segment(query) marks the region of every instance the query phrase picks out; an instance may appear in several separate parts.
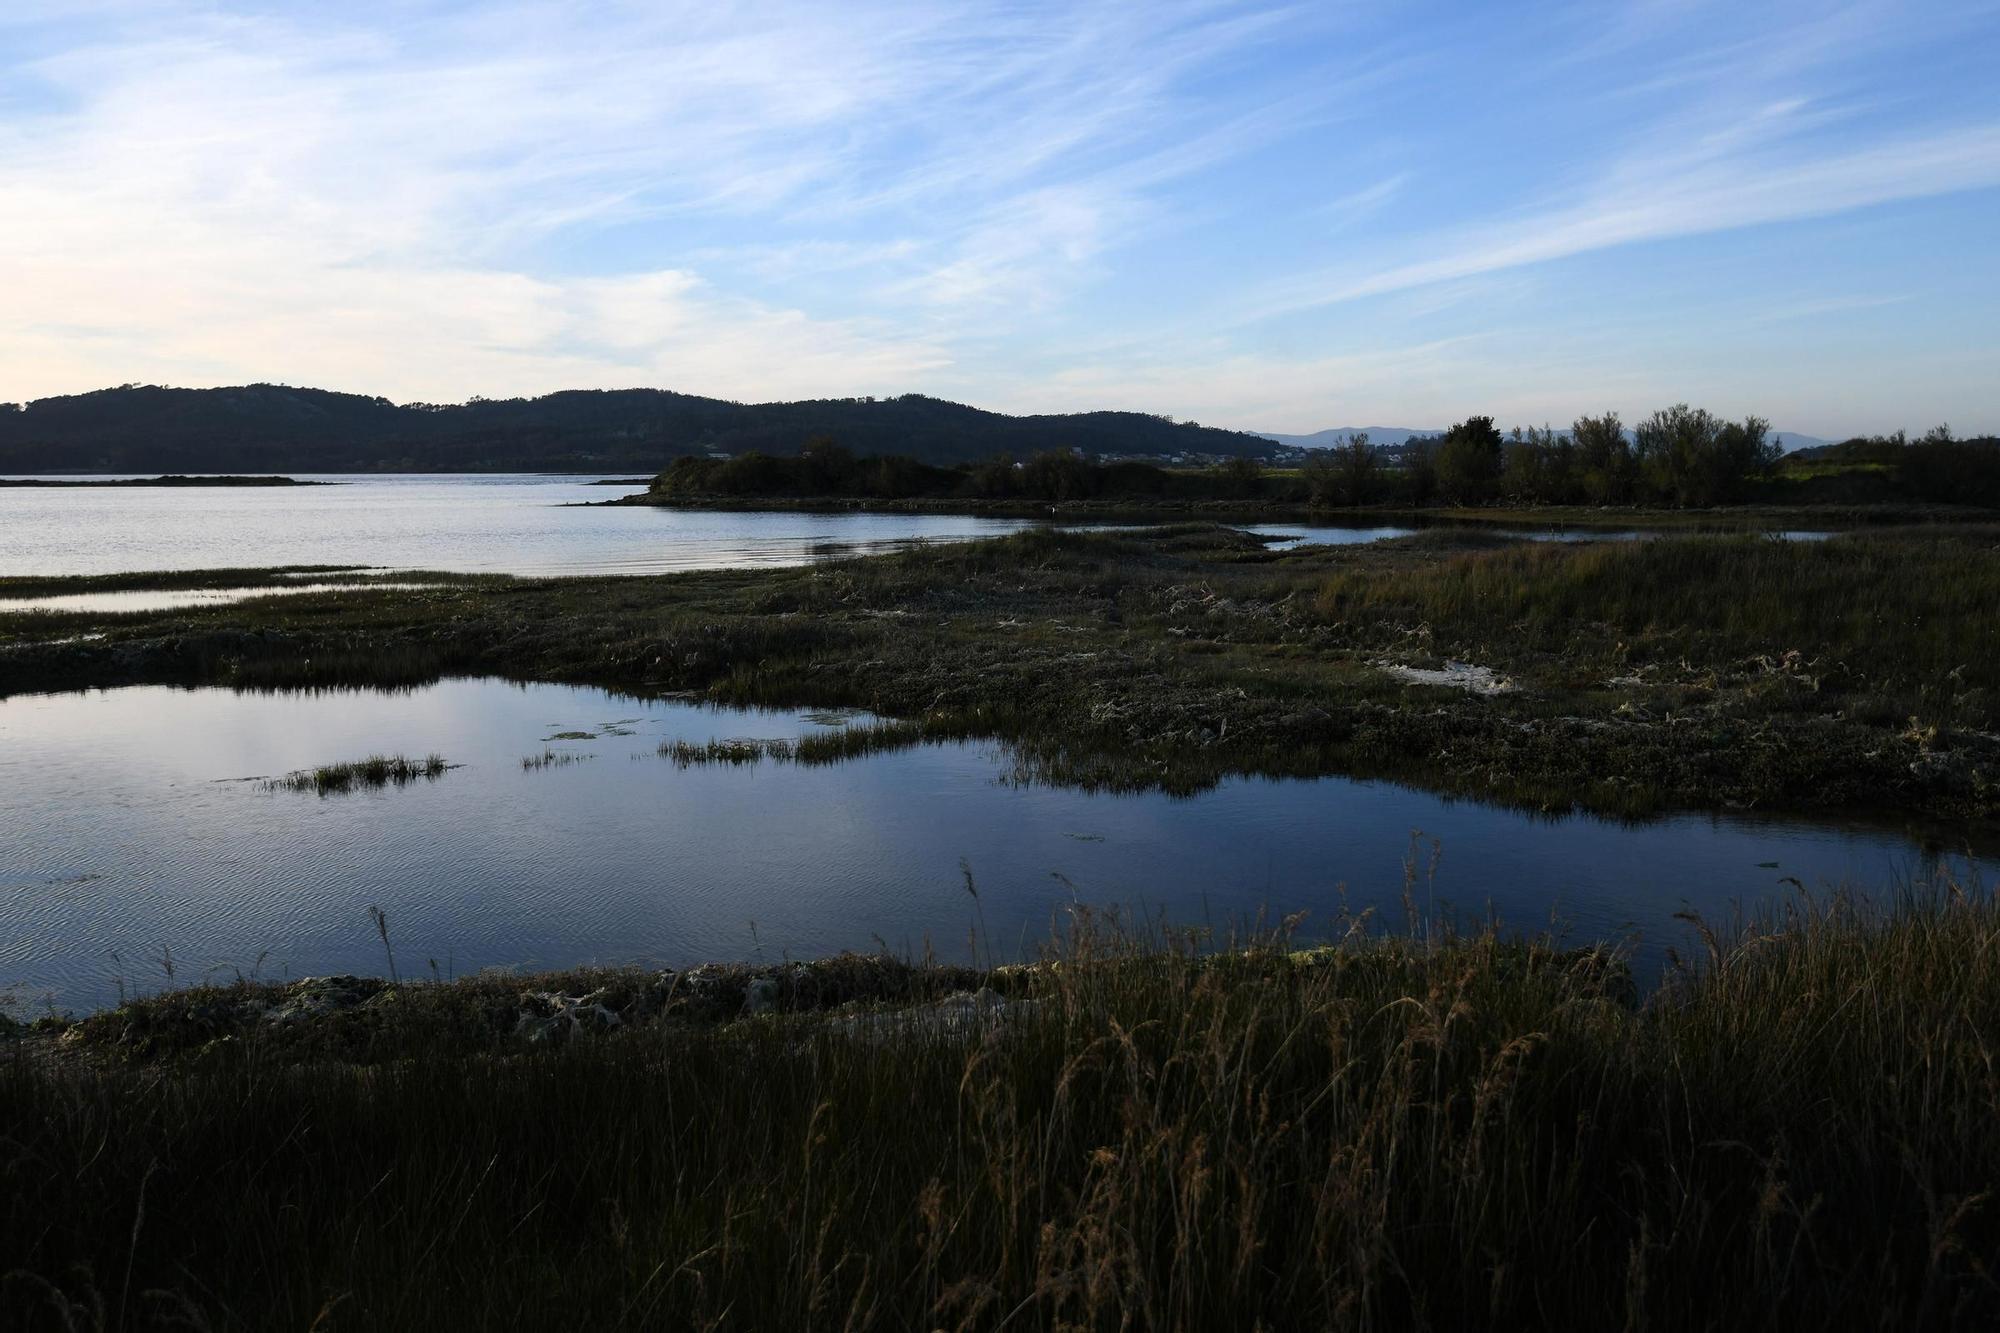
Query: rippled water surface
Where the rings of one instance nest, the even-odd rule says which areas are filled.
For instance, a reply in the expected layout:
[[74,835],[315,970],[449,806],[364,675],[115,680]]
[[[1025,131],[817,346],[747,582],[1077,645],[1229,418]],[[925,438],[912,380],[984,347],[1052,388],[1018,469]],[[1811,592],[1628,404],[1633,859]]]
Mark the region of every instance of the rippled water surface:
[[0,488],[0,575],[67,575],[164,570],[328,564],[530,575],[638,574],[702,568],[796,564],[823,557],[884,551],[918,540],[952,540],[1010,532],[1031,524],[1023,520],[937,515],[688,512],[647,507],[586,509],[566,506],[606,500],[644,488],[593,485],[588,477],[459,474],[300,478],[340,484],[304,487],[170,488]]
[[[1671,914],[1687,905],[1710,914],[1786,892],[1780,880],[1886,888],[1935,868],[1915,842],[1883,831],[1686,817],[1635,827],[1581,818],[1551,822],[1372,782],[1235,780],[1188,800],[1012,785],[1010,758],[989,744],[926,746],[819,768],[776,763],[681,768],[656,753],[662,740],[800,737],[846,721],[816,713],[740,713],[565,687],[461,679],[402,693],[243,694],[150,687],[0,700],[0,983],[18,1007],[87,1008],[117,1000],[119,984],[151,990],[197,977],[386,971],[366,909],[386,910],[398,965],[405,974],[478,968],[802,956],[887,945],[960,956],[974,927],[1004,956],[1047,934],[1053,914],[1075,899],[1150,908],[1181,922],[1227,925],[1258,913],[1311,909],[1307,930],[1349,908],[1378,907],[1398,917],[1411,829],[1442,845],[1434,886],[1421,875],[1417,892],[1532,929],[1559,915],[1574,939],[1640,931],[1643,966],[1657,972],[1659,947],[1686,936]],[[435,753],[463,766],[432,782],[325,798],[246,780],[376,753]],[[551,751],[592,757],[569,766],[524,770],[522,758]]]

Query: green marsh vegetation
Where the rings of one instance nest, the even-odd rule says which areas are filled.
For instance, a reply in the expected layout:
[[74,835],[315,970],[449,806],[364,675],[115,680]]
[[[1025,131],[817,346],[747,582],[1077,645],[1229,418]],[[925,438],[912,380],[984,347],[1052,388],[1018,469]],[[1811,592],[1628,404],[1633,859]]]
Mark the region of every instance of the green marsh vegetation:
[[[203,988],[18,1035],[0,1066],[0,1322],[11,1328],[1406,1328],[1987,1328],[1999,1317],[1995,1033],[2000,1031],[2000,910],[1984,895],[1945,890],[1876,911],[1853,899],[1807,900],[1729,927],[1698,922],[1700,946],[1642,1001],[1616,954],[1421,922],[1388,936],[1359,920],[1336,943],[1300,952],[1282,929],[1234,942],[1074,915],[1039,966],[984,972],[857,958],[769,969],[768,1013],[748,1018],[749,968],[699,987],[696,972]],[[592,1015],[563,1041],[525,1036],[542,1010]]]
[[452,767],[441,755],[434,753],[420,759],[413,759],[400,755],[374,755],[358,761],[340,762],[297,771],[265,781],[262,785],[269,790],[312,792],[321,796],[346,793],[354,790],[406,785],[420,780],[435,781]]
[[[146,682],[270,689],[416,685],[453,674],[563,681],[730,704],[863,709],[936,739],[995,738],[1010,744],[1027,774],[1092,787],[1194,791],[1233,773],[1380,776],[1531,808],[1639,815],[1677,808],[1839,811],[1953,822],[1953,842],[2000,811],[2000,652],[2000,526],[1934,524],[1859,532],[1816,543],[1696,534],[1622,543],[1538,544],[1443,528],[1376,545],[1278,550],[1226,527],[1185,525],[1094,534],[1047,531],[790,569],[709,571],[656,578],[507,580],[112,617],[0,616],[0,694]],[[1455,662],[1489,669],[1513,687],[1492,697],[1398,680],[1388,667],[1439,668]]]

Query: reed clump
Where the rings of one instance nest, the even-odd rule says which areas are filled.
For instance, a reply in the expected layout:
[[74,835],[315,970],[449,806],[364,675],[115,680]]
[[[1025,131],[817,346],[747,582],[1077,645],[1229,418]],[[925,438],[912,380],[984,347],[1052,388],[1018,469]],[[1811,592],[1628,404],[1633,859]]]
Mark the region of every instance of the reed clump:
[[541,754],[524,756],[521,762],[524,771],[538,771],[551,768],[565,767],[586,761],[596,756],[569,751],[558,751],[546,748]]
[[800,737],[794,748],[794,757],[798,763],[809,765],[835,763],[869,754],[907,748],[921,743],[925,735],[924,726],[919,722],[900,720],[883,720],[828,729]]
[[837,763],[869,754],[918,745],[925,737],[925,727],[918,722],[887,720],[828,728],[797,738],[745,738],[713,739],[699,744],[677,739],[661,743],[658,753],[682,768],[703,764],[745,765],[765,761],[818,765]]
[[698,765],[717,764],[736,766],[754,764],[768,758],[780,762],[792,759],[794,743],[786,738],[715,738],[699,744],[679,739],[662,742],[658,749],[659,754],[683,769]]
[[419,760],[400,755],[373,755],[361,760],[324,765],[265,780],[262,785],[268,790],[309,791],[322,796],[345,793],[358,789],[403,786],[421,780],[434,781],[453,767],[441,755],[434,753]]
[[322,1326],[1022,1328],[1980,1328],[2000,1317],[1999,1137],[2000,913],[1988,897],[1942,892],[1882,910],[1837,898],[1718,928],[1641,1004],[1615,951],[1432,930],[1383,939],[1361,924],[1333,944],[1300,952],[1280,933],[1212,952],[1193,934],[1121,932],[1080,913],[1039,964],[952,981],[983,987],[972,1026],[924,1019],[943,1005],[906,972],[898,1024],[866,1023],[779,986],[764,1016],[694,1018],[619,1000],[646,988],[577,978],[628,1016],[557,1044],[533,1044],[479,1014],[498,983],[372,988],[372,1036],[341,1054],[284,1046],[297,1027],[234,1031],[131,1068],[113,1047],[0,1062],[1,1322],[10,1327],[136,1327],[175,1319],[217,1329]]

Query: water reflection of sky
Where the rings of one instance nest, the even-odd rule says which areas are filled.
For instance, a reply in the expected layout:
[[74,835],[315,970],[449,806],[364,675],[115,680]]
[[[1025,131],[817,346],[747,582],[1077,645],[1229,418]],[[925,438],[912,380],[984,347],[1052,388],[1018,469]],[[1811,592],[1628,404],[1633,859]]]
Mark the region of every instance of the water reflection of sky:
[[[1035,520],[964,515],[697,511],[645,507],[577,508],[632,492],[633,487],[590,484],[592,479],[537,474],[328,476],[341,484],[292,488],[0,488],[0,575],[67,575],[310,564],[526,575],[649,574],[708,568],[778,566],[899,549],[914,542],[963,540],[1035,527]],[[1278,544],[1367,542],[1414,531],[1357,520],[1351,524],[1257,524],[1249,530],[1278,536]],[[1641,534],[1550,529],[1513,534],[1548,540],[1629,540]]]
[[[180,981],[210,968],[290,976],[385,967],[365,909],[384,907],[404,971],[442,969],[801,956],[876,945],[962,957],[972,927],[1003,956],[1033,948],[1068,902],[1115,903],[1225,930],[1258,914],[1310,909],[1309,930],[1351,907],[1399,916],[1404,860],[1414,828],[1443,845],[1435,886],[1420,875],[1417,894],[1532,930],[1557,919],[1575,940],[1639,932],[1644,966],[1656,971],[1661,944],[1685,938],[1671,914],[1687,905],[1711,915],[1786,892],[1780,879],[1882,890],[1926,872],[1919,846],[1891,831],[1687,817],[1632,827],[1589,819],[1545,820],[1375,782],[1235,780],[1188,800],[1008,785],[1009,760],[990,744],[928,746],[818,769],[775,764],[679,768],[654,753],[661,739],[801,735],[820,725],[797,713],[741,714],[555,686],[457,680],[415,691],[264,695],[148,688],[0,701],[0,985],[81,1008],[115,999],[117,981],[158,988],[169,949]],[[233,781],[376,752],[441,753],[464,766],[434,783],[325,799]],[[551,748],[596,756],[570,767],[524,772],[521,758]],[[563,730],[590,730],[593,741],[547,740]],[[974,874],[978,904],[965,891],[961,861]]]
[[641,507],[580,509],[638,488],[592,485],[589,478],[532,475],[328,477],[343,484],[292,488],[0,488],[0,575],[64,575],[312,564],[530,575],[647,574],[691,569],[799,564],[829,556],[881,552],[917,541],[945,541],[1008,533],[1033,524],[1025,520],[967,516],[846,513],[723,513]]

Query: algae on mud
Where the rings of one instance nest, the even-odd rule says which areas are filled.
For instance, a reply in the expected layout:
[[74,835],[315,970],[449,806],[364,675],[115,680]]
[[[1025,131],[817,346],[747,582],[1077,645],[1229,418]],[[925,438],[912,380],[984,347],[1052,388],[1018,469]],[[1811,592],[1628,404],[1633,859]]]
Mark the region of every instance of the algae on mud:
[[[910,720],[927,737],[997,736],[1013,743],[1031,774],[1092,787],[1194,791],[1229,774],[1384,776],[1530,808],[1640,815],[1678,808],[1865,812],[1987,824],[2000,814],[2000,527],[1930,525],[1792,544],[1753,537],[1675,536],[1644,543],[1535,546],[1440,530],[1375,545],[1278,550],[1231,528],[1189,524],[1108,534],[1046,531],[801,568],[711,571],[647,578],[470,581],[413,592],[383,590],[149,615],[0,617],[0,693],[136,683],[222,684],[245,688],[402,685],[467,674],[594,684],[737,704],[852,707]],[[1494,671],[1516,687],[1490,696],[1402,681],[1382,664],[1429,670],[1453,662]]]

